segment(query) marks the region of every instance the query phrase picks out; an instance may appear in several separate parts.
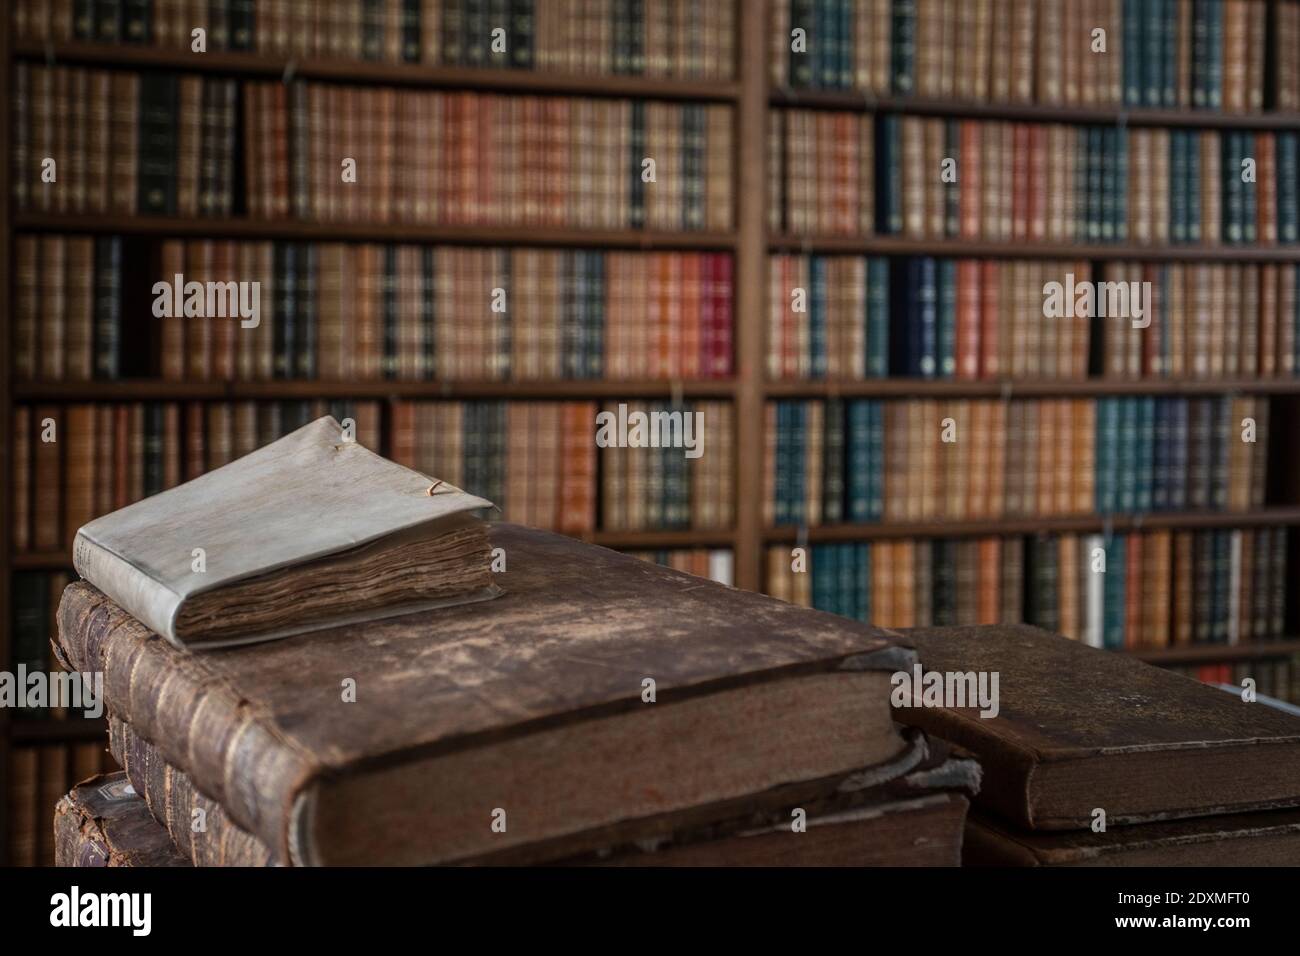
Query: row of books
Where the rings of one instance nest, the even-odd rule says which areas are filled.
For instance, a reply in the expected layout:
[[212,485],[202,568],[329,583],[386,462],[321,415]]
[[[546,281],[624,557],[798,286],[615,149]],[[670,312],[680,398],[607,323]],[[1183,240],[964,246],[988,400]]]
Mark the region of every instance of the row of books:
[[726,105],[552,96],[543,97],[275,82],[245,84],[244,119],[246,212],[257,219],[440,223],[455,225],[540,225],[614,229],[729,230],[732,224],[732,108]]
[[689,402],[676,407],[663,403],[625,403],[629,422],[634,412],[677,414],[674,436],[681,437],[688,426],[702,453],[698,458],[686,458],[686,449],[668,444],[634,447],[598,447],[598,412],[608,411],[617,418],[620,406],[587,402],[399,401],[392,404],[392,458],[494,502],[508,521],[574,534],[585,534],[594,530],[727,529],[733,525],[732,410],[727,402]]
[[[1293,56],[1279,55],[1277,59],[1277,107],[1281,110],[1293,111],[1300,110],[1300,60]],[[1279,52],[1300,50],[1300,5],[1293,3],[1278,3],[1276,7],[1277,14],[1274,26]]]
[[900,235],[912,238],[1154,244],[1177,243],[1294,243],[1300,240],[1300,136],[1292,132],[1181,130],[950,119],[789,109],[774,111],[769,130],[769,228],[795,235]]
[[766,406],[764,517],[769,526],[1009,517],[1205,510],[1241,512],[1264,505],[1268,455],[1269,402],[1248,397],[1177,399],[1126,397],[1072,400],[775,401]]
[[1300,658],[1283,656],[1233,662],[1163,665],[1167,669],[1186,677],[1209,684],[1230,685],[1239,693],[1246,679],[1252,680],[1259,695],[1295,704],[1300,703]]
[[771,7],[771,78],[774,86],[801,89],[859,90],[874,96],[915,95],[923,98],[1080,105],[1118,105],[1153,108],[1197,108],[1259,112],[1265,105],[1265,61],[1274,49],[1280,63],[1296,48],[1285,44],[1288,33],[1268,34],[1268,4],[1261,0],[1013,0],[776,0]]
[[624,552],[636,557],[663,566],[710,579],[728,586],[733,586],[733,553],[727,549],[670,549],[653,551],[639,550]]
[[[11,581],[11,665],[15,672],[20,665],[29,673],[53,673],[63,669],[52,652],[53,642],[57,637],[57,610],[63,590],[73,578],[69,571],[18,571],[13,573]],[[63,719],[82,717],[81,711],[67,709],[66,702],[48,699],[33,706],[20,705],[12,712],[18,720],[50,718]]]
[[1218,378],[1291,376],[1299,366],[1300,268],[1286,263],[1261,265],[1104,262],[1095,280],[1091,261],[958,259],[775,255],[769,261],[768,377],[773,380],[844,379],[908,376],[944,379]]
[[[14,370],[17,380],[73,381],[154,376],[170,381],[304,379],[350,380],[659,380],[725,378],[732,372],[732,260],[729,254],[619,252],[332,243],[171,240],[123,252],[122,238],[45,235],[16,237]],[[246,328],[246,308],[258,302],[257,324]],[[165,291],[149,300],[143,294],[162,281]],[[125,276],[145,274],[126,289]]]
[[7,769],[6,817],[10,853],[9,866],[53,866],[55,862],[54,827],[54,807],[72,785],[95,775],[112,769],[115,765],[103,740],[75,743],[53,743],[13,747],[9,752],[9,765]]
[[63,213],[134,213],[224,217],[236,211],[235,181],[238,83],[233,79],[31,65],[20,61],[14,67],[12,146],[12,195],[16,209]]
[[16,552],[50,552],[69,548],[77,530],[84,523],[221,466],[326,414],[352,421],[356,440],[377,451],[381,446],[380,402],[316,401],[256,402],[122,403],[15,406],[12,413],[12,546]]
[[50,6],[47,0],[18,0],[14,12],[14,33],[20,40],[92,41],[193,49],[195,28],[205,30],[205,49],[247,51],[271,55],[494,68],[536,69],[567,72],[723,79],[732,77],[735,33],[733,2],[702,3],[697,0],[434,0],[316,0],[310,3],[291,3],[286,0],[223,0],[195,5],[191,0],[82,0]]
[[1281,638],[1287,621],[1287,534],[1284,528],[1255,530],[1153,531],[1106,536],[1068,534],[1021,537],[935,538],[816,544],[806,550],[774,545],[767,550],[767,593],[787,601],[887,627],[919,627],[1025,621],[1098,647],[1137,650],[1208,644],[1238,645]]

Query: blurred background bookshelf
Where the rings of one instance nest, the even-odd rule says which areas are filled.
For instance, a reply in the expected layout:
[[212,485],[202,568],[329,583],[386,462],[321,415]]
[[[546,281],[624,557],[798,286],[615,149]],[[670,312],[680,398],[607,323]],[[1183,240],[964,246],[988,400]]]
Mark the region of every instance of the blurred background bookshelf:
[[[321,413],[354,419],[359,441],[501,503],[503,515],[734,584],[889,626],[1026,619],[1217,683],[1255,676],[1262,692],[1300,702],[1300,616],[1294,604],[1300,512],[1294,432],[1300,389],[1300,172],[1300,3],[1295,0],[662,0],[390,0],[50,3],[18,0],[4,32],[4,150],[11,167],[0,262],[12,317],[0,348],[0,454],[10,491],[0,506],[0,591],[6,667],[46,665],[54,605],[80,521],[201,473]],[[31,862],[49,849],[26,835],[41,793],[64,793],[103,733],[102,722],[1,711],[9,812],[0,858]],[[595,449],[594,414],[624,403],[631,409],[705,412],[705,456],[685,461],[679,449]],[[188,278],[260,281],[262,325],[151,314],[153,284],[179,271]],[[1156,293],[1146,330],[1105,319],[1042,319],[1044,281],[1150,281]],[[1095,547],[1106,551],[1109,591],[1083,576]],[[1242,416],[1258,422],[1254,444],[1231,440]],[[1226,175],[1244,157],[1256,161],[1253,184]],[[39,439],[45,419],[59,427],[53,451]],[[57,183],[41,182],[45,156],[57,158]],[[342,159],[356,159],[357,182],[341,179]],[[205,28],[206,52],[191,50],[193,28]]]

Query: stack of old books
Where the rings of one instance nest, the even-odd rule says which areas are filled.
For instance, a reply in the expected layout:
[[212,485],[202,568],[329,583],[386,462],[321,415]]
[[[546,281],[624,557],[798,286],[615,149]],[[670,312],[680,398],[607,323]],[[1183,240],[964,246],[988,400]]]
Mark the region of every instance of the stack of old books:
[[935,628],[903,632],[929,671],[946,674],[998,674],[997,713],[981,715],[978,706],[900,708],[899,717],[975,753],[984,771],[983,786],[967,825],[962,861],[968,865],[1064,866],[1237,865],[1300,865],[1300,718],[1255,699],[1247,686],[1235,695],[1119,654],[1100,650],[1029,626]]
[[327,417],[215,472],[84,526],[74,552],[83,579],[66,590],[59,610],[59,652],[69,669],[103,673],[112,752],[125,772],[86,782],[61,801],[56,824],[59,861],[68,864],[312,865],[496,863],[957,865],[969,795],[978,788],[977,764],[892,719],[890,675],[914,666],[914,652],[883,631],[733,589],[562,537],[501,524],[491,530],[473,514],[488,503],[367,452]]

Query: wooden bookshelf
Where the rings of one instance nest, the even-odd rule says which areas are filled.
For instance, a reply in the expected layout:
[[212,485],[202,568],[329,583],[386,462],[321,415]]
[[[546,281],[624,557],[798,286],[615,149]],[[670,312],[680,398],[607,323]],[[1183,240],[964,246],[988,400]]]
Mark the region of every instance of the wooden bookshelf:
[[450,66],[327,58],[302,59],[251,52],[213,50],[199,55],[188,50],[80,42],[36,43],[21,40],[13,46],[15,58],[91,66],[199,72],[247,78],[293,78],[434,89],[466,89],[513,94],[625,97],[716,102],[729,102],[738,99],[741,84],[733,81],[680,79],[613,74],[573,74],[554,71]]
[[[769,399],[802,397],[949,398],[1073,397],[1252,394],[1279,401],[1300,394],[1300,378],[1040,381],[926,380],[898,377],[857,381],[769,381],[765,378],[769,252],[898,256],[1300,263],[1300,245],[1121,244],[922,240],[896,236],[808,237],[769,233],[767,225],[767,126],[773,110],[788,107],[1014,121],[1268,131],[1300,128],[1300,113],[1059,107],[1017,103],[983,103],[770,88],[769,0],[737,0],[735,80],[709,81],[313,59],[218,51],[197,55],[182,49],[84,43],[12,43],[7,23],[0,33],[1,149],[10,161],[11,67],[16,60],[148,71],[188,71],[246,79],[305,78],[330,82],[516,94],[637,98],[729,104],[734,110],[733,163],[734,227],[725,231],[590,230],[536,226],[468,226],[114,215],[84,216],[12,210],[8,187],[0,197],[0,282],[12,303],[12,240],[16,233],[118,234],[144,237],[419,243],[625,250],[723,251],[733,254],[734,377],[719,380],[491,382],[383,381],[338,382],[287,380],[248,382],[135,380],[13,383],[9,333],[0,337],[0,468],[9,476],[13,402],[91,402],[348,398],[539,399],[689,398],[729,400],[733,403],[735,526],[723,531],[594,532],[586,539],[603,546],[628,550],[731,548],[737,587],[760,590],[766,544],[900,538],[1242,527],[1300,526],[1300,495],[1280,475],[1293,473],[1299,455],[1275,443],[1273,490],[1286,486],[1289,504],[1247,512],[1179,512],[1126,515],[852,524],[807,528],[763,526],[764,410]],[[0,608],[0,663],[12,670],[11,587],[15,570],[67,570],[71,562],[67,551],[13,554],[10,497],[0,502]],[[0,708],[0,767],[7,767],[10,744],[103,738],[102,721],[15,721]],[[1136,652],[1154,663],[1198,663],[1300,654],[1300,638],[1241,646],[1213,645]],[[1292,540],[1290,582],[1300,582],[1300,542]],[[8,858],[6,827],[0,827],[0,861]],[[1278,433],[1286,421],[1275,412],[1271,422]]]
[[767,528],[765,538],[770,541],[837,541],[908,537],[965,537],[999,535],[1030,535],[1038,533],[1095,533],[1110,530],[1116,532],[1159,529],[1193,530],[1218,528],[1288,526],[1300,525],[1300,505],[1241,512],[1206,511],[1156,512],[1103,516],[1092,514],[1074,516],[1018,517],[972,521],[953,520],[938,518],[927,521],[828,525],[804,528],[789,526]]
[[1294,129],[1300,125],[1300,113],[1274,110],[1249,113],[1232,113],[1219,110],[1174,108],[1081,107],[1023,103],[980,103],[960,99],[944,100],[898,96],[880,97],[854,92],[790,89],[773,89],[769,97],[772,107],[894,113],[967,119],[1095,125],[1173,127],[1256,130]]
[[733,233],[696,231],[666,232],[639,230],[606,230],[521,226],[479,226],[423,225],[398,222],[364,223],[304,222],[284,219],[202,218],[139,216],[90,216],[24,213],[15,217],[14,228],[27,232],[100,233],[184,238],[273,239],[316,241],[444,243],[469,246],[577,247],[606,249],[726,251],[735,246]]
[[967,398],[1101,397],[1111,395],[1133,395],[1158,396],[1235,394],[1282,395],[1300,394],[1300,378],[1242,379],[1145,379],[1129,380],[1094,378],[1079,380],[1034,380],[1030,379],[968,380],[933,380],[909,378],[887,378],[849,381],[781,381],[767,383],[766,392],[772,398],[823,397],[896,398],[900,397]]
[[670,398],[679,395],[685,398],[726,398],[732,396],[736,386],[733,379],[675,381],[566,380],[562,381],[356,381],[289,380],[213,382],[207,381],[181,382],[146,380],[27,383],[15,385],[14,398],[27,401],[231,400],[265,399],[274,400],[330,398],[385,399],[492,399]]
[[1300,244],[1164,244],[1007,242],[991,240],[926,239],[898,236],[844,237],[834,236],[812,237],[779,234],[769,237],[769,246],[774,251],[814,254],[884,255],[905,256],[939,256],[957,258],[1040,258],[1070,261],[1089,260],[1195,261],[1244,263],[1251,262],[1300,262]]

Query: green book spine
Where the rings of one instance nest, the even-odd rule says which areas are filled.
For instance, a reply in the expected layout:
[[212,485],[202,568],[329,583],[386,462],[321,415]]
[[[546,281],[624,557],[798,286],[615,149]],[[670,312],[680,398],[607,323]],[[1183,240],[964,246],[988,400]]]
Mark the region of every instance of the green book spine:
[[792,86],[799,88],[808,88],[814,86],[815,78],[815,59],[818,39],[815,35],[814,10],[813,0],[790,0],[790,29],[804,29],[805,47],[801,53],[791,49],[788,75]]
[[855,523],[871,521],[870,474],[873,464],[871,452],[871,424],[869,403],[864,400],[853,400],[848,403],[847,483],[849,520]]
[[1183,131],[1183,144],[1185,177],[1181,182],[1175,184],[1175,188],[1181,188],[1184,195],[1184,204],[1186,211],[1186,230],[1187,240],[1192,243],[1198,243],[1202,240],[1201,213],[1201,181],[1202,171],[1200,159],[1200,131]]
[[[1242,197],[1240,220],[1242,242],[1249,244],[1257,241],[1258,190],[1260,186],[1257,179],[1247,182],[1241,182],[1240,187]],[[1236,174],[1239,180],[1241,179],[1241,161],[1247,157],[1253,157],[1257,155],[1253,142],[1253,134],[1246,132],[1236,132],[1235,136],[1237,141],[1236,152],[1238,159]]]
[[163,491],[164,426],[163,409],[159,403],[147,403],[144,407],[144,492],[147,497]]
[[1163,79],[1164,30],[1164,18],[1161,0],[1145,0],[1143,7],[1144,19],[1143,28],[1143,104],[1148,107],[1159,107],[1162,103]]
[[1166,108],[1176,108],[1178,104],[1178,82],[1177,77],[1178,49],[1178,4],[1186,0],[1161,0],[1163,18],[1162,29],[1163,47],[1161,53],[1162,77],[1162,105]]
[[1117,487],[1117,507],[1120,512],[1129,513],[1134,510],[1136,502],[1136,473],[1139,425],[1138,418],[1137,399],[1127,397],[1120,399],[1118,457],[1116,463]]
[[1116,238],[1116,231],[1119,160],[1118,151],[1118,131],[1110,129],[1101,129],[1101,182],[1099,219],[1100,223],[1100,239],[1105,242],[1114,242]]
[[1237,152],[1239,141],[1236,135],[1230,131],[1226,131],[1221,134],[1221,142],[1223,193],[1223,240],[1232,243],[1239,243],[1243,241],[1243,214],[1244,202],[1241,159]]
[[1207,0],[1206,5],[1207,12],[1206,95],[1206,107],[1212,109],[1220,109],[1222,104],[1223,59],[1223,7],[1222,0]]
[[871,596],[871,545],[864,542],[855,545],[856,566],[854,571],[856,595],[856,619],[868,624],[871,620],[872,607]]
[[[531,69],[534,61],[534,40],[535,24],[533,0],[511,0],[511,62],[513,67],[520,69]],[[640,0],[624,0],[624,6],[630,8],[633,2],[639,4]],[[631,54],[631,37],[629,32],[628,45],[629,69]],[[626,15],[630,22],[631,18],[630,12]]]
[[[1209,104],[1208,87],[1209,71],[1209,25],[1208,0],[1193,0],[1192,76],[1193,107],[1206,108]],[[1127,4],[1134,0],[1126,0]]]
[[832,598],[830,593],[833,581],[837,578],[838,569],[832,566],[832,557],[834,546],[818,544],[812,546],[811,563],[812,584],[811,593],[813,607],[819,610],[832,611]]
[[884,425],[884,407],[880,401],[870,401],[868,405],[869,410],[870,432],[869,451],[870,457],[869,480],[869,521],[880,521],[883,514],[883,502],[884,448],[885,444]]
[[1135,511],[1146,512],[1152,510],[1154,491],[1155,415],[1155,398],[1145,397],[1137,400],[1139,417],[1138,424],[1136,476],[1137,484],[1135,503]]
[[1139,5],[1139,0],[1124,0],[1122,10],[1122,64],[1124,87],[1124,102],[1126,106],[1141,106],[1143,89],[1142,66],[1142,33],[1143,19]]
[[146,73],[140,79],[138,162],[138,202],[141,213],[160,215],[174,214],[176,210],[176,128],[178,93],[177,79],[175,75]]

